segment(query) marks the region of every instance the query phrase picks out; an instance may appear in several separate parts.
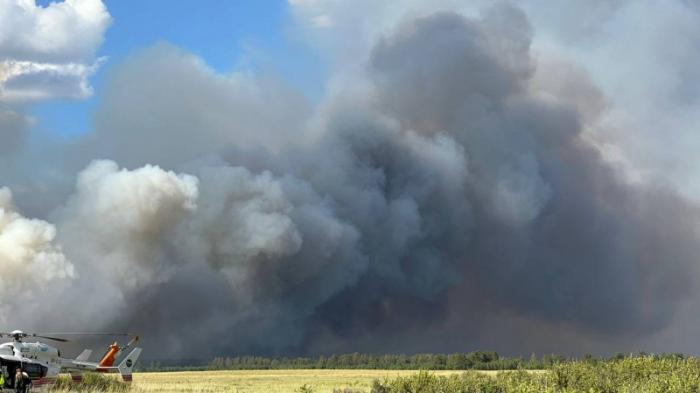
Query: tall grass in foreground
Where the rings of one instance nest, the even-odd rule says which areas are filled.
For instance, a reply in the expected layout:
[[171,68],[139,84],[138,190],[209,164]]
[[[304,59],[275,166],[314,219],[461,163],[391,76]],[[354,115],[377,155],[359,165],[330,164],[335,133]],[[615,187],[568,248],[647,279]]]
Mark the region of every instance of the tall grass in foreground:
[[473,371],[468,371],[461,375],[445,376],[436,376],[426,371],[411,376],[382,381],[375,381],[372,388],[372,393],[511,393],[539,393],[543,392],[560,393],[584,392],[589,393],[678,393],[700,392],[700,361],[695,358],[682,359],[674,358],[635,357],[620,360],[589,362],[585,361],[568,362],[555,365],[552,369],[543,372],[511,371],[500,372],[494,375],[487,375]]
[[69,375],[60,375],[57,380],[55,385],[53,385],[49,391],[54,392],[70,392],[93,393],[101,392],[116,393],[127,392],[130,390],[130,386],[124,382],[114,377],[96,373],[83,373],[82,382],[73,382]]

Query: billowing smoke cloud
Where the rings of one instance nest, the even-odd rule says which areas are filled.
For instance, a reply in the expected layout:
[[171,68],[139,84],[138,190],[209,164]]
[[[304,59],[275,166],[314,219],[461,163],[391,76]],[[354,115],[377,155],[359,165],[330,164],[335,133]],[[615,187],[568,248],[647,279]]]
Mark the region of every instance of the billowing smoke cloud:
[[41,294],[36,290],[40,288],[63,286],[76,277],[74,266],[67,260],[60,247],[55,241],[57,228],[45,221],[29,219],[17,212],[13,204],[11,192],[6,188],[0,188],[0,296],[3,300],[0,310],[0,322],[5,326],[15,322],[19,313],[34,313],[40,310],[45,296],[52,292],[50,289]]
[[[218,75],[193,56],[165,44],[139,52],[111,72],[95,117],[95,131],[65,149],[69,158],[60,160],[60,170],[75,183],[47,217],[58,229],[44,232],[41,242],[26,242],[24,256],[53,252],[52,260],[70,286],[59,289],[37,318],[22,318],[28,325],[72,329],[126,329],[140,332],[153,357],[201,357],[225,353],[313,353],[337,351],[445,351],[490,348],[511,352],[638,351],[643,340],[673,326],[679,313],[697,295],[698,205],[651,175],[632,181],[626,167],[611,159],[602,140],[610,101],[583,66],[557,56],[541,59],[532,47],[537,31],[521,8],[496,4],[476,15],[423,9],[372,38],[372,44],[352,67],[340,67],[323,101],[314,107],[281,80],[244,74]],[[333,28],[333,13],[311,13],[316,28]],[[61,317],[61,309],[81,303],[69,321]],[[12,216],[41,228],[54,228],[44,221],[27,221],[12,210]],[[31,264],[26,256],[13,263]],[[0,242],[8,230],[0,226]]]
[[[84,269],[97,269],[93,277],[105,277],[127,290],[144,287],[150,283],[164,279],[170,259],[164,253],[165,246],[159,247],[165,241],[168,231],[180,221],[187,212],[194,209],[197,196],[197,181],[193,176],[175,174],[149,165],[133,171],[118,170],[117,165],[109,161],[96,161],[79,174],[76,193],[59,213],[58,221],[62,223],[61,230],[62,243],[80,246],[66,250],[76,262],[80,261]],[[100,255],[99,261],[94,260],[95,255]]]
[[302,96],[281,82],[268,78],[256,78],[245,74],[217,75],[196,57],[162,43],[149,50],[137,52],[111,75],[111,86],[130,86],[129,90],[118,88],[103,91],[103,103],[96,113],[96,130],[80,148],[114,159],[123,164],[132,166],[150,163],[173,166],[218,152],[222,147],[230,146],[245,149],[260,147],[276,150],[298,139],[301,133],[303,122],[308,118],[310,110]]

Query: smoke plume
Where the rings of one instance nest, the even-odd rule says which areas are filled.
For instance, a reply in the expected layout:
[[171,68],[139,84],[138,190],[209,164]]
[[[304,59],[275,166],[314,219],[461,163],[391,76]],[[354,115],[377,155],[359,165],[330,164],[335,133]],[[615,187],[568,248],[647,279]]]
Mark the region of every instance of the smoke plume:
[[37,289],[49,286],[64,286],[76,277],[74,266],[67,260],[60,247],[55,241],[57,228],[45,221],[26,218],[18,212],[13,204],[11,192],[6,188],[0,188],[0,296],[4,300],[0,312],[0,320],[3,325],[14,323],[13,317],[19,312],[34,313],[41,310],[44,294],[39,294]]
[[[6,187],[0,193],[0,322],[76,330],[123,329],[142,333],[144,346],[158,357],[204,357],[219,354],[308,354],[355,351],[380,352],[448,351],[493,348],[507,353],[632,351],[659,348],[670,351],[687,344],[682,337],[640,344],[675,330],[682,312],[696,305],[699,205],[685,192],[647,171],[641,180],[628,170],[635,158],[623,162],[610,152],[615,142],[601,137],[613,123],[607,115],[614,104],[582,64],[533,49],[538,27],[532,24],[527,3],[524,10],[507,4],[492,5],[477,13],[425,10],[409,15],[374,36],[357,63],[338,67],[321,102],[313,105],[281,79],[244,73],[217,74],[194,56],[165,43],[138,52],[111,69],[94,116],[94,130],[76,141],[44,147],[52,159],[31,167],[30,152],[15,158],[19,173],[37,174],[25,183],[8,174],[6,184],[19,189],[41,220],[24,218],[17,210]],[[16,136],[23,126],[0,108],[0,135]],[[317,28],[333,28],[333,14],[305,10]],[[32,300],[33,313],[22,312],[16,294]],[[67,320],[64,308],[80,304]]]

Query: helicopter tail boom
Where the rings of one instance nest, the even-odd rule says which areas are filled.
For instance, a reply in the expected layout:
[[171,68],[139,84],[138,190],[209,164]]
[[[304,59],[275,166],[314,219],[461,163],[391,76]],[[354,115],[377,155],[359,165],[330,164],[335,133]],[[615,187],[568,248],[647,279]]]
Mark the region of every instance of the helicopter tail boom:
[[101,366],[97,363],[81,361],[74,359],[63,359],[64,363],[61,368],[62,372],[68,371],[71,375],[74,381],[79,382],[82,378],[82,373],[91,371],[101,373],[119,373],[123,381],[128,382],[132,382],[132,377],[133,369],[141,353],[142,349],[140,348],[134,348],[119,364],[118,366],[113,366],[105,367]]

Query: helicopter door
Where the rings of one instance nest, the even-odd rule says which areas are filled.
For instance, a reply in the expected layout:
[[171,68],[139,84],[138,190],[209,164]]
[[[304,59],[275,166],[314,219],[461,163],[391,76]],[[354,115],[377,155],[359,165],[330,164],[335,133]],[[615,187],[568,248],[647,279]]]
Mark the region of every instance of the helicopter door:
[[48,368],[40,364],[34,363],[24,363],[22,366],[23,371],[27,373],[32,381],[46,376]]

